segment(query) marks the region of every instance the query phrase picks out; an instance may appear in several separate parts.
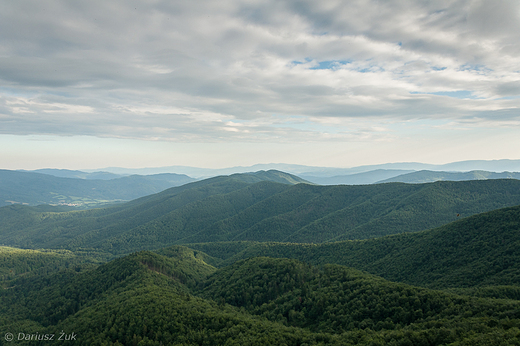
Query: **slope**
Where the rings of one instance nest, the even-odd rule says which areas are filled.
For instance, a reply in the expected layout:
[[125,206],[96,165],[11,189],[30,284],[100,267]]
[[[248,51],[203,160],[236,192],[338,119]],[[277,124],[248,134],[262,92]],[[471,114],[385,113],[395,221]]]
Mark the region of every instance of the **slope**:
[[[182,248],[177,257],[167,257],[147,252],[138,253],[112,261],[97,268],[89,271],[79,273],[73,270],[67,270],[57,271],[49,275],[27,278],[19,278],[13,287],[4,291],[0,295],[2,302],[0,306],[0,324],[3,330],[19,329],[19,332],[26,333],[34,329],[42,331],[47,327],[55,325],[75,315],[78,311],[88,309],[97,303],[109,301],[111,296],[117,296],[123,291],[125,296],[134,291],[150,285],[156,282],[167,286],[172,291],[185,295],[189,291],[188,287],[203,279],[215,269],[195,257],[192,250]],[[106,311],[112,314],[116,311]]]
[[[147,230],[153,231],[153,226],[157,224],[162,231],[161,235],[168,236],[170,223],[188,222],[188,227],[198,227],[202,224],[227,216],[273,193],[277,193],[285,189],[290,185],[265,181],[272,176],[272,180],[283,181],[284,177],[294,182],[297,178],[280,172],[265,172],[259,175],[250,174],[216,177],[169,189],[157,194],[148,196],[123,204],[112,207],[84,211],[68,212],[41,211],[42,207],[34,208],[17,205],[0,208],[0,242],[17,247],[60,248],[76,249],[95,246],[117,253],[132,252],[131,247],[142,247],[140,243],[126,246],[123,234],[128,233],[130,238],[133,231],[148,223],[152,225]],[[111,242],[105,242],[110,238],[123,242],[123,248],[113,250]],[[162,240],[158,240],[152,245],[156,248],[163,246]],[[203,214],[210,218],[204,220]],[[236,194],[226,195],[236,191]]]
[[98,252],[73,252],[66,250],[29,250],[0,246],[0,285],[4,288],[13,287],[13,281],[22,277],[25,278],[44,275],[62,269],[72,269],[79,272],[80,271],[95,267],[107,260],[110,255]]
[[476,215],[448,224],[436,229],[413,233],[402,234],[360,241],[347,241],[319,244],[273,243],[243,242],[234,247],[232,243],[187,244],[191,248],[196,249],[223,260],[222,265],[229,264],[241,259],[260,256],[265,256],[297,259],[315,264],[336,263],[367,271],[393,281],[433,288],[451,288],[520,285],[520,205]]
[[264,180],[270,177],[274,180],[280,179],[280,172],[265,172],[263,176],[248,174],[217,177],[184,185],[113,207],[77,212],[55,212],[21,206],[0,207],[0,244],[28,248],[63,248],[71,250],[90,248],[114,254],[123,254],[144,249],[157,249],[168,245],[220,241],[248,241],[311,242],[318,243],[351,239],[365,239],[406,232],[412,232],[440,226],[463,217],[503,207],[520,204],[520,181],[514,179],[413,184],[396,183],[360,186],[320,186],[305,184],[288,185]]
[[462,316],[484,318],[499,314],[520,317],[520,301],[509,302],[477,299],[390,282],[354,269],[338,265],[312,266],[296,260],[258,257],[240,261],[218,270],[207,280],[201,294],[208,299],[220,300],[234,306],[244,308],[251,313],[289,325],[308,329],[315,332],[342,333],[353,329],[392,330],[415,323],[417,328],[426,321],[453,321],[460,320]]
[[312,242],[317,243],[350,239],[363,239],[399,233],[423,230],[435,227],[454,221],[459,218],[507,206],[520,205],[520,180],[489,180],[487,181],[445,182],[418,185],[402,184],[384,184],[360,186],[316,186],[300,184],[295,185],[213,225],[209,225],[190,237],[183,239],[182,243],[222,241],[257,241]]
[[0,291],[0,328],[12,334],[20,345],[41,344],[60,340],[65,345],[301,345],[385,345],[390,344],[471,345],[478,341],[492,345],[497,339],[504,345],[514,345],[520,335],[520,301],[481,299],[439,292],[390,282],[343,266],[331,265],[318,268],[294,260],[257,258],[239,262],[217,271],[206,263],[191,250],[177,247],[166,250],[170,257],[147,252],[139,252],[110,262],[88,272],[61,271],[51,275],[30,278],[14,288]]

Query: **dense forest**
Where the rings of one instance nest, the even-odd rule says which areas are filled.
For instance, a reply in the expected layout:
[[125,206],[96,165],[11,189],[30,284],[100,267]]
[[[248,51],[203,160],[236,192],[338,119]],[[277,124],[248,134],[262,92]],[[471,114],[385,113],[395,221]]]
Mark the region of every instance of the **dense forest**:
[[93,249],[119,256],[144,249],[153,250],[169,245],[205,242],[238,241],[318,243],[370,238],[429,229],[472,215],[496,209],[520,204],[520,181],[512,179],[452,182],[445,181],[426,184],[397,184],[321,186],[299,183],[295,177],[274,170],[260,174],[239,174],[212,178],[176,187],[120,205],[83,211],[63,212],[19,205],[0,208],[0,244],[24,248],[45,248],[74,250]]
[[459,345],[490,344],[516,345],[520,334],[520,300],[485,298],[427,289],[387,281],[379,277],[340,265],[313,266],[297,260],[261,257],[251,258],[218,269],[203,261],[208,255],[183,247],[164,249],[165,256],[148,252],[139,252],[87,270],[67,268],[48,274],[27,277],[21,276],[8,280],[10,287],[1,291],[0,324],[4,330],[15,335],[17,344],[45,344],[46,340],[17,340],[32,336],[37,339],[52,335],[57,339],[62,332],[70,340],[63,344],[98,345],[242,345],[246,344],[309,345],[410,345],[425,344],[436,345],[455,344]]
[[520,195],[520,184],[513,180],[448,182],[414,185],[396,183],[366,186],[319,186],[299,183],[296,178],[276,172],[263,172],[256,175],[236,175],[195,182],[112,207],[72,212],[49,206],[28,207],[16,205],[0,208],[0,293],[0,345],[43,345],[53,342],[82,345],[447,345],[520,345]]
[[226,265],[245,258],[261,256],[292,258],[318,265],[330,263],[340,264],[367,271],[391,280],[432,288],[469,287],[492,285],[520,285],[520,263],[517,259],[520,253],[520,205],[475,215],[431,230],[401,234],[367,240],[332,242],[317,244],[261,242],[227,242],[187,244],[191,248],[203,251],[219,260],[219,265]]

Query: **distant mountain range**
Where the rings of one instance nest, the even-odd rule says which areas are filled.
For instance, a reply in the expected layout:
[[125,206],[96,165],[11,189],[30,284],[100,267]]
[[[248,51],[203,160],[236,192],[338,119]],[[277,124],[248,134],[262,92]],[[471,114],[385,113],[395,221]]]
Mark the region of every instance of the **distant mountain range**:
[[[112,172],[106,171],[84,171],[60,169],[41,169],[33,171],[16,171],[0,170],[0,206],[19,203],[29,205],[48,204],[70,206],[76,208],[90,208],[117,202],[126,201],[156,193],[171,187],[178,186],[201,179],[200,174],[212,174],[216,176],[228,172],[232,174],[260,174],[265,171],[237,173],[237,171],[249,170],[260,167],[282,167],[287,170],[300,172],[299,176],[288,172],[280,182],[287,183],[305,183],[323,185],[362,185],[393,182],[399,182],[415,184],[446,180],[452,181],[494,179],[520,179],[520,172],[497,172],[478,170],[466,172],[454,172],[431,170],[413,170],[418,167],[430,166],[436,168],[449,168],[486,167],[496,169],[508,167],[520,169],[520,160],[498,160],[496,161],[467,161],[437,166],[414,163],[399,163],[357,167],[348,169],[315,167],[279,164],[229,168],[215,170],[176,166],[150,169],[131,170],[120,168],[111,168]],[[194,173],[198,178],[178,173],[164,173],[148,174],[169,170]],[[140,172],[147,175],[127,175],[133,172]],[[341,172],[350,172],[349,174],[331,175]],[[288,176],[293,177],[286,181]],[[409,169],[396,169],[399,167]]]
[[[182,166],[131,169],[127,168],[114,167],[92,170],[40,169],[26,172],[48,174],[56,177],[95,180],[112,180],[132,175],[148,176],[162,174],[176,174],[185,178],[184,183],[220,175],[272,170],[283,171],[301,178],[311,183],[322,185],[355,185],[391,182],[421,183],[442,180],[451,180],[455,181],[464,180],[509,178],[518,179],[520,168],[520,160],[471,160],[438,165],[410,162],[361,166],[349,168],[319,167],[278,163],[274,164],[259,164],[245,167],[241,166],[218,169],[212,169]],[[166,187],[179,186],[180,181]],[[158,192],[154,190],[149,193]]]
[[323,185],[355,185],[372,184],[389,179],[401,176],[404,174],[416,172],[412,170],[383,169],[377,169],[370,171],[345,175],[340,175],[328,177],[307,175],[303,174],[299,176],[316,184]]
[[399,182],[408,183],[425,183],[437,181],[454,181],[475,180],[498,179],[520,179],[520,172],[502,172],[500,173],[484,171],[456,172],[442,172],[423,170],[424,171],[412,172],[403,174],[379,181],[377,183]]
[[[145,176],[134,175],[107,180],[87,178],[58,177],[53,175],[31,172],[0,170],[0,206],[15,204],[37,205],[44,204],[70,206],[86,208],[104,205],[110,203],[126,201],[147,195],[159,192],[173,186],[179,186],[194,181],[194,179],[182,174],[161,174]],[[63,175],[70,175],[70,172],[62,171]]]
[[110,180],[120,178],[129,175],[121,175],[103,171],[87,172],[77,170],[57,169],[38,169],[31,171],[22,170],[25,172],[40,173],[50,175],[57,177],[68,178],[87,179]]
[[[477,170],[481,170],[495,172],[520,172],[520,160],[514,160],[505,159],[501,160],[472,160],[456,162],[438,165],[413,162],[389,163],[374,165],[367,165],[348,168],[328,167],[320,167],[280,163],[260,164],[249,166],[241,166],[218,169],[201,168],[184,166],[175,166],[133,169],[116,167],[110,167],[93,170],[83,170],[87,172],[103,171],[121,175],[139,174],[144,175],[163,173],[173,173],[184,174],[197,179],[210,177],[220,175],[227,175],[237,173],[242,173],[273,169],[290,173],[312,181],[309,177],[331,177],[347,175],[379,170],[393,170],[397,171],[397,175],[412,171],[428,170],[437,171],[455,171],[464,172]],[[387,179],[388,177],[377,180]]]

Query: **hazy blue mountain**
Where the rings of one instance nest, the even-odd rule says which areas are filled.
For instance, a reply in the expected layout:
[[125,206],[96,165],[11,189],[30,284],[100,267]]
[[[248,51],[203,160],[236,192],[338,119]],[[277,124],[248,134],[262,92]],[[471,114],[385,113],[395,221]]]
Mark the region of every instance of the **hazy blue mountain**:
[[46,168],[48,169],[39,169],[30,171],[22,170],[26,172],[30,172],[46,174],[58,177],[68,178],[89,179],[109,180],[123,177],[125,175],[120,175],[108,172],[99,171],[91,172],[92,173],[77,170],[57,169],[52,169]]
[[520,172],[520,160],[513,160],[504,159],[500,160],[472,160],[456,162],[440,165],[436,166],[435,170],[452,171],[463,171],[461,172],[469,171],[480,170],[496,172],[502,172],[506,171],[513,172]]
[[417,171],[421,170],[444,171],[457,171],[464,172],[476,170],[482,170],[496,172],[513,171],[520,172],[520,160],[512,160],[505,159],[501,160],[469,160],[436,165],[434,164],[428,164],[413,162],[391,163],[353,167],[348,169],[350,174],[369,171],[377,169],[394,169],[413,170]]
[[425,183],[439,181],[443,180],[446,181],[481,180],[490,179],[520,179],[520,172],[502,172],[500,173],[484,171],[456,172],[445,172],[422,170],[424,171],[413,172],[400,175],[379,181],[377,183],[399,182],[408,183]]
[[93,170],[83,170],[87,172],[103,171],[123,175],[137,174],[144,175],[163,173],[174,173],[185,174],[195,178],[205,178],[218,175],[229,175],[235,173],[243,173],[261,170],[278,170],[286,172],[302,177],[309,177],[320,178],[350,175],[378,170],[394,170],[417,171],[423,170],[446,171],[463,171],[482,170],[496,172],[510,171],[511,172],[520,172],[520,160],[470,160],[437,165],[411,162],[387,163],[383,164],[358,166],[346,168],[336,167],[321,167],[300,165],[279,163],[259,164],[251,166],[241,166],[219,169],[215,169],[181,166],[153,167],[148,168],[132,169],[116,167],[110,167]]
[[67,178],[46,174],[30,172],[0,170],[0,206],[12,204],[36,205],[42,204],[63,205],[72,205],[80,207],[88,207],[97,206],[109,203],[131,200],[161,191],[170,187],[178,186],[195,180],[185,175],[173,174],[166,174],[146,176],[130,176],[107,180],[76,178]]
[[329,177],[324,177],[308,175],[301,175],[299,176],[307,180],[316,184],[325,185],[339,185],[343,184],[347,185],[351,185],[372,184],[382,180],[388,179],[408,173],[413,172],[409,170],[399,170],[377,169],[377,170],[347,175],[341,175]]
[[[222,175],[229,175],[237,173],[247,173],[259,171],[277,170],[291,173],[299,176],[301,172],[306,172],[310,170],[314,172],[325,172],[341,174],[345,170],[341,168],[326,168],[287,164],[257,164],[250,166],[239,166],[217,169],[182,166],[177,166],[155,167],[131,169],[118,167],[110,167],[99,169],[100,170],[122,175],[138,174],[143,175],[166,173],[174,173],[185,174],[197,178],[207,178]],[[88,172],[93,172],[97,170],[85,170]]]

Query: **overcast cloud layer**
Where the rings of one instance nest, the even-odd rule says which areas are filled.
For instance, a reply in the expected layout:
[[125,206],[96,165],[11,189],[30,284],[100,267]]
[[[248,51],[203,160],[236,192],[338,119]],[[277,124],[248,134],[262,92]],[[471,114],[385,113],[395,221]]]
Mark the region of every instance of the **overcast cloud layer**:
[[0,2],[0,134],[23,135],[76,135],[184,142],[241,141],[245,142],[372,141],[396,141],[402,134],[402,125],[436,129],[520,128],[520,2],[512,0],[406,1],[274,1],[28,1],[21,0]]

